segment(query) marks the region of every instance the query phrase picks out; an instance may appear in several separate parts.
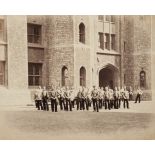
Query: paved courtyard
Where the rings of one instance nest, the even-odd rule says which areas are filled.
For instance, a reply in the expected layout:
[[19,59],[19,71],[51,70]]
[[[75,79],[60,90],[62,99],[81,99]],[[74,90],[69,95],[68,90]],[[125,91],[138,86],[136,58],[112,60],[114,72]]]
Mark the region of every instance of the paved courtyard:
[[[48,112],[44,111],[37,111],[33,106],[17,107],[13,107],[9,111],[6,107],[1,108],[0,113],[0,123],[1,121],[0,130],[1,130],[0,135],[0,139],[155,139],[155,113],[146,113],[145,110],[140,109],[146,109],[144,105],[146,104],[142,103],[141,105],[131,105],[131,110],[127,110],[121,109],[117,111],[116,110],[108,111],[103,110],[98,113],[90,111],[78,111],[74,110],[73,112],[68,112],[60,111],[57,113]],[[138,113],[133,109],[137,109]],[[148,103],[149,104],[153,105],[152,103]]]

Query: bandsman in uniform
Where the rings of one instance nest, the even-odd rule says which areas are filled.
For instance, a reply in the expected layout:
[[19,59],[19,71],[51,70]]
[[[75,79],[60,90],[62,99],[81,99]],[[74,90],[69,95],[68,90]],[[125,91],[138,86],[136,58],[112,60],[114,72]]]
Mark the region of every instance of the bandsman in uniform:
[[81,108],[82,102],[82,91],[80,86],[78,93],[77,94],[77,103],[76,101],[77,106],[77,110],[79,110]]
[[60,107],[60,110],[63,110],[64,102],[64,93],[63,95],[64,91],[63,93],[63,88],[58,87],[57,92],[57,96]]
[[89,110],[89,106],[87,100],[87,92],[85,88],[83,86],[81,94],[82,98],[82,110],[86,110],[84,109]]
[[70,101],[72,105],[72,108],[74,108],[75,99],[76,95],[75,97],[75,91],[73,86],[70,91],[70,100],[72,101]]
[[141,100],[141,96],[143,93],[141,89],[139,88],[141,87],[138,87],[137,92],[136,98],[135,101],[136,104],[138,100],[140,104]]
[[113,109],[114,107],[114,96],[113,89],[109,89],[109,99],[110,105],[110,109]]
[[93,107],[94,111],[100,112],[99,111],[99,106],[97,101],[98,99],[98,91],[94,85],[93,88],[91,95],[93,104]]
[[118,87],[118,108],[122,107],[121,106],[122,96],[121,89],[122,88]]
[[86,91],[86,97],[87,95],[86,101],[88,105],[88,111],[90,106],[91,108],[91,91],[88,87]]
[[91,107],[92,98],[91,97],[91,88],[87,88],[87,99],[88,107]]
[[127,89],[126,88],[125,86],[124,88],[123,98],[124,104],[124,109],[127,108],[129,109],[129,93]]
[[57,112],[57,93],[53,87],[52,86],[50,93],[51,107],[52,112]]
[[[119,103],[123,102],[121,103],[124,103],[124,88],[123,86],[120,90],[120,95],[121,93],[120,100],[122,102]],[[120,105],[120,106],[121,106],[122,105]]]
[[35,93],[34,97],[36,106],[36,107],[39,111],[40,109],[43,110],[42,101],[42,91],[41,86],[39,86]]
[[98,94],[99,100],[99,109],[103,109],[102,108],[104,104],[104,90],[102,86],[99,90],[99,96]]
[[44,85],[42,92],[42,100],[43,106],[43,110],[48,111],[49,111],[48,98],[48,93],[45,86]]
[[114,108],[117,109],[118,109],[118,104],[119,100],[118,102],[119,98],[119,94],[118,89],[119,88],[115,87],[114,92]]
[[111,108],[109,98],[110,100],[110,96],[109,89],[108,87],[105,87],[105,109],[109,109],[110,111]]
[[133,99],[133,90],[131,86],[129,88],[129,101],[132,101]]
[[65,110],[68,111],[68,110],[72,111],[72,107],[70,98],[71,96],[70,95],[70,91],[68,87],[69,86],[67,86],[64,93],[65,101],[66,105],[65,103]]

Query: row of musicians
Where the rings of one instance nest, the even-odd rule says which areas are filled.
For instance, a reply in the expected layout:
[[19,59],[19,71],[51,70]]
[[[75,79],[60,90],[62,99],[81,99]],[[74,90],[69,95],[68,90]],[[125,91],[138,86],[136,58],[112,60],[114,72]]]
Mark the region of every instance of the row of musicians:
[[49,111],[49,107],[48,100],[52,101],[51,102],[51,110],[57,112],[57,107],[59,102],[60,108],[60,110],[63,110],[68,111],[68,110],[72,111],[72,108],[74,108],[76,102],[77,110],[88,110],[91,105],[92,102],[94,111],[98,111],[104,107],[105,109],[109,109],[109,110],[113,108],[117,109],[121,107],[121,101],[123,101],[123,104],[124,108],[129,108],[129,99],[133,94],[133,92],[128,91],[125,86],[122,90],[118,88],[116,86],[114,90],[107,88],[109,87],[102,88],[104,87],[98,88],[98,89],[94,86],[92,90],[84,88],[84,87],[77,92],[74,88],[70,89],[67,86],[66,88],[52,89],[49,91],[45,90],[45,86],[42,90],[40,86],[39,88],[35,94],[35,99],[36,107],[37,107],[39,111],[40,109]]

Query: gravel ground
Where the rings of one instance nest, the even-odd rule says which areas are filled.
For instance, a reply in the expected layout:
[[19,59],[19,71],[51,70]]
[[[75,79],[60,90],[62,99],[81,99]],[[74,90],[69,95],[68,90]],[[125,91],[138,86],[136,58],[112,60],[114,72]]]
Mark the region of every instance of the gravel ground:
[[155,114],[143,113],[133,113],[105,112],[107,113],[101,112],[99,113],[87,111],[82,111],[64,112],[64,111],[56,113],[41,111],[1,111],[0,116],[0,120],[1,124],[0,129],[1,130],[0,135],[0,139],[155,139],[155,129],[154,125],[155,123]]

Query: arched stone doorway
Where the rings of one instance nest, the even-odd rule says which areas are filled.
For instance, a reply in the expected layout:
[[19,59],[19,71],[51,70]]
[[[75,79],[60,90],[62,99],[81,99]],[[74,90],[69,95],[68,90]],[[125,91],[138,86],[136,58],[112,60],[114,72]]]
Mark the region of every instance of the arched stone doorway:
[[101,69],[99,71],[99,87],[104,87],[108,86],[113,89],[114,89],[115,86],[119,86],[119,74],[118,70],[115,66],[111,65],[107,65],[105,66]]

